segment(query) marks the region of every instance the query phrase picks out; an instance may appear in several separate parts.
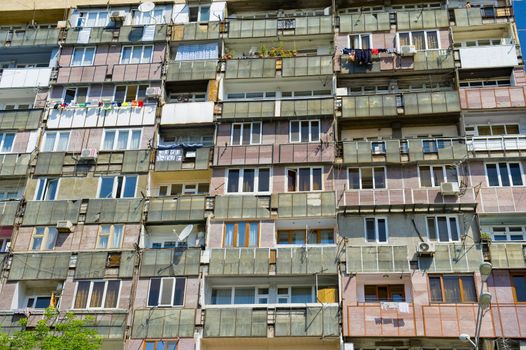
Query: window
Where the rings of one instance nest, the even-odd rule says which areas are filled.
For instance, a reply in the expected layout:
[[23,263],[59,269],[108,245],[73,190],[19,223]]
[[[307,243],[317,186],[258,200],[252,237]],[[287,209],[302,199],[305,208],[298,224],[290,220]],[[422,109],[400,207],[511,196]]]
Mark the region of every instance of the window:
[[122,64],[130,64],[149,63],[152,61],[153,49],[153,45],[146,45],[142,46],[123,46],[122,50],[120,62]]
[[462,87],[481,88],[485,87],[506,86],[511,86],[511,82],[509,78],[501,78],[503,79],[481,80],[460,81],[458,86]]
[[293,303],[311,303],[315,302],[313,288],[309,286],[305,287],[296,286],[294,287],[278,287],[278,304]]
[[430,275],[429,279],[431,298],[431,302],[456,303],[475,303],[477,300],[475,286],[473,276],[467,275]]
[[84,103],[87,101],[89,88],[87,87],[70,87],[65,89],[64,88],[63,99],[64,103],[70,105],[68,104],[75,103]]
[[84,280],[78,282],[73,308],[77,309],[108,308],[115,308],[118,306],[118,302],[120,290],[120,280],[100,280],[94,281]]
[[118,103],[137,101],[142,100],[143,102],[146,98],[146,90],[150,85],[122,85],[115,87],[114,98],[113,100]]
[[[31,296],[27,297],[27,300],[26,307],[30,308],[39,309],[45,309],[51,306],[52,302],[52,296],[50,295],[46,295],[42,296]],[[55,297],[54,306],[57,306],[59,302],[59,297]]]
[[136,188],[137,182],[137,176],[105,176],[100,178],[99,187],[99,191],[98,198],[131,198],[135,197]]
[[322,168],[296,168],[294,169],[287,169],[287,192],[308,191],[322,191]]
[[354,49],[370,49],[373,47],[372,42],[372,35],[370,34],[358,34],[354,35],[350,35],[349,38],[349,48]]
[[405,302],[405,288],[403,284],[398,285],[364,285],[364,292],[365,302],[383,302],[387,301],[398,302]]
[[175,196],[183,194],[209,194],[209,183],[200,183],[198,184],[173,184],[161,185],[159,188],[159,196]]
[[136,9],[132,10],[132,25],[140,25],[161,24],[165,24],[164,11],[162,8],[156,8],[149,12],[142,12]]
[[433,139],[429,140],[422,140],[423,150],[423,152],[427,154],[438,153],[438,149],[443,149],[448,147],[452,147],[452,140],[444,139]]
[[398,47],[410,45],[414,45],[417,50],[425,50],[440,49],[440,41],[439,34],[437,30],[433,30],[429,31],[418,31],[399,33],[397,35],[398,43]]
[[144,342],[144,345],[143,350],[177,350],[177,345],[178,341],[176,340],[149,340]]
[[526,241],[526,226],[511,225],[509,226],[498,226],[488,227],[484,228],[490,233],[494,241]]
[[441,242],[454,242],[460,240],[459,228],[457,218],[453,216],[431,216],[427,218],[427,227],[428,239]]
[[373,217],[364,219],[365,225],[365,238],[367,242],[375,242],[384,243],[388,241],[388,237],[387,220],[386,218],[376,218]]
[[241,100],[248,99],[252,100],[257,99],[275,99],[276,97],[276,92],[272,91],[269,91],[265,92],[242,92],[228,93],[227,95],[227,99],[230,100]]
[[97,248],[120,248],[122,240],[123,234],[123,224],[107,225],[100,225],[99,228],[97,243]]
[[210,19],[210,6],[208,5],[203,5],[201,6],[190,6],[189,9],[189,21],[192,22],[208,22]]
[[185,288],[186,279],[184,278],[164,277],[166,278],[152,278],[150,281],[150,285],[148,297],[148,306],[182,306],[184,302]]
[[0,239],[0,252],[8,252],[10,248],[11,244],[11,240],[8,238],[2,238],[4,239]]
[[522,302],[520,303],[526,302],[526,274],[524,273],[512,273],[511,275],[514,298],[515,302]]
[[306,243],[309,244],[334,244],[334,229],[298,229],[294,230],[277,230],[277,244],[300,244],[302,245]]
[[68,147],[69,142],[70,132],[68,131],[63,131],[59,132],[46,132],[44,136],[44,142],[42,152],[55,152],[66,151]]
[[440,165],[436,166],[419,166],[420,187],[439,187],[441,183],[446,182],[458,182],[458,177],[457,168],[452,165]]
[[93,65],[94,61],[95,53],[96,50],[95,47],[76,47],[73,52],[71,66],[88,66]]
[[291,121],[290,124],[290,135],[289,133],[290,142],[320,142],[320,124],[319,120],[311,120],[309,121]]
[[77,20],[77,27],[103,27],[109,24],[109,16],[108,11],[81,11]]
[[245,168],[243,169],[229,169],[227,177],[227,193],[243,193],[270,192],[270,168]]
[[[230,287],[212,288],[211,299],[211,304],[216,305],[240,305],[263,304],[268,304],[273,302],[270,298],[271,292],[269,287],[250,287]],[[276,288],[272,288],[276,293],[277,297],[276,301],[279,304],[302,303],[300,304],[313,303],[317,301],[315,297],[315,288],[311,286],[280,286]]]
[[521,186],[523,185],[522,172],[521,168],[520,163],[510,163],[503,162],[499,163],[494,163],[486,164],[486,172],[488,181],[488,185],[492,187],[498,187]]
[[32,240],[31,245],[31,250],[35,251],[44,250],[52,250],[55,246],[58,233],[56,227],[36,227],[33,232]]
[[332,94],[331,90],[304,90],[300,91],[283,91],[282,94],[282,99],[297,98],[313,97],[322,96],[332,95]]
[[238,222],[236,223],[226,223],[225,228],[224,247],[257,247],[259,240],[259,222]]
[[261,122],[256,122],[254,123],[236,123],[232,124],[232,131],[231,144],[234,145],[261,144],[261,135],[262,131]]
[[101,150],[125,150],[138,149],[140,148],[141,134],[141,129],[111,129],[109,130],[104,130],[104,135]]
[[168,96],[169,103],[197,102],[203,102],[207,101],[206,93],[200,92],[192,92],[182,93],[170,92]]
[[175,60],[177,61],[186,60],[196,60],[217,59],[219,54],[218,45],[217,43],[206,43],[204,44],[180,44],[177,48]]
[[0,153],[7,153],[12,151],[15,137],[16,133],[0,133]]
[[477,125],[477,136],[495,136],[510,135],[520,134],[519,128],[519,124],[509,124],[505,125],[502,124],[498,125]]
[[59,178],[40,178],[38,181],[37,189],[35,197],[35,200],[55,200],[57,196],[58,189],[59,183]]
[[348,189],[381,189],[386,188],[386,169],[383,167],[366,167],[364,168],[352,168],[348,169]]

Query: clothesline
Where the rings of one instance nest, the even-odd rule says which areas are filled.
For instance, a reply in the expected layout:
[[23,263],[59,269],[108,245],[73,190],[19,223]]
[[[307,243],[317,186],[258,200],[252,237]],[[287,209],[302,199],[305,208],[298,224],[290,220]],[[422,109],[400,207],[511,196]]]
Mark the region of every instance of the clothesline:
[[66,103],[59,101],[52,101],[47,105],[55,109],[78,108],[83,108],[96,107],[109,109],[114,108],[130,108],[128,107],[140,108],[144,107],[145,104],[143,100],[134,100],[129,102],[105,101],[92,102],[78,103]]
[[372,56],[381,53],[392,53],[390,54],[397,53],[396,48],[387,48],[389,49],[382,48],[360,49],[344,48],[341,50],[342,54],[346,54],[349,55],[348,61],[361,65],[365,64],[372,65]]

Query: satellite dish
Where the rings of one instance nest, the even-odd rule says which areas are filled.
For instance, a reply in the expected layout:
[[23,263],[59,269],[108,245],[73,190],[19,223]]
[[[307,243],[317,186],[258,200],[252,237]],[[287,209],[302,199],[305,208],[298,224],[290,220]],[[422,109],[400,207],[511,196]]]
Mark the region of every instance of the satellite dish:
[[148,1],[142,3],[138,6],[138,10],[143,13],[149,12],[153,10],[155,8],[155,4],[152,2]]
[[189,224],[182,230],[178,237],[178,241],[182,241],[186,240],[191,233],[193,229],[193,225],[191,224]]

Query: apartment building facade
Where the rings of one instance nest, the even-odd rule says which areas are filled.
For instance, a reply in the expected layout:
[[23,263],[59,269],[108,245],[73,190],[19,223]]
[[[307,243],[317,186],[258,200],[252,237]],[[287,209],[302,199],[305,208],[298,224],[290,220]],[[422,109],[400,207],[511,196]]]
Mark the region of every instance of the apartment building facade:
[[[63,313],[70,310],[80,317],[93,316],[105,349],[326,349],[469,349],[472,345],[459,339],[460,334],[473,336],[480,323],[480,347],[515,350],[526,346],[526,240],[524,163],[526,106],[526,80],[511,4],[505,1],[444,2],[327,0],[274,2],[216,1],[157,1],[144,5],[134,0],[78,1],[65,5],[54,2],[6,7],[0,14],[0,184],[1,330],[10,333],[20,329],[18,319],[28,316],[30,328],[42,317],[44,309],[53,304]],[[492,294],[491,305],[478,317],[483,291]],[[493,264],[488,278],[478,270],[484,261]]]

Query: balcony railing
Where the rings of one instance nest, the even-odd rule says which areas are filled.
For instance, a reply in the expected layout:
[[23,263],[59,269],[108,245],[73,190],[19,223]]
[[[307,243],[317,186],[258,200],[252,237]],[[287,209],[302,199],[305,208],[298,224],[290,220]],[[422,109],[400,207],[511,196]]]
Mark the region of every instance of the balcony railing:
[[333,56],[309,56],[305,57],[283,58],[282,69],[282,77],[298,77],[305,76],[328,75],[333,74]]
[[220,22],[216,22],[200,23],[195,22],[193,23],[177,24],[172,27],[171,41],[180,41],[203,40],[208,40],[219,39],[220,26]]
[[27,46],[58,46],[58,42],[60,30],[58,28],[49,26],[27,26],[22,28],[12,28],[0,27],[0,46],[20,47]]
[[0,226],[7,226],[7,227],[15,225],[15,218],[16,218],[20,203],[20,201],[16,200],[11,200],[7,201],[3,200],[5,201],[0,201]]
[[41,109],[30,109],[28,110],[4,110],[0,111],[0,130],[33,130],[38,128],[39,126],[43,110]]
[[370,303],[359,302],[354,304],[346,305],[343,322],[343,328],[344,336],[355,337],[380,336],[393,337],[404,337],[417,336],[415,321],[415,308],[413,303],[403,303],[407,305],[407,309],[402,308],[402,303],[392,302],[386,303],[379,302]]
[[216,78],[218,62],[217,60],[196,60],[192,61],[176,61],[168,63],[167,66],[166,81],[181,81],[204,80],[212,80]]
[[179,337],[192,338],[194,334],[196,315],[196,309],[174,308],[149,308],[147,309],[135,309],[133,317],[133,325],[131,329],[131,338],[144,340],[147,339],[179,339]]
[[57,84],[86,83],[100,83],[108,81],[117,82],[148,81],[161,79],[162,69],[162,63],[146,63],[142,64],[117,64],[112,66],[108,65],[69,67],[60,67],[58,71]]
[[414,56],[409,56],[405,57],[387,53],[382,53],[375,57],[371,65],[360,65],[354,62],[350,62],[347,55],[341,55],[340,60],[341,68],[340,72],[343,74],[364,74],[399,71],[407,71],[411,72],[418,71],[441,70],[453,70],[455,66],[454,58],[452,50],[441,49],[443,50],[418,51]]
[[390,25],[389,14],[388,12],[370,14],[369,13],[349,14],[343,14],[339,16],[340,32],[343,33],[362,33],[382,31],[389,31],[391,27]]
[[130,43],[150,41],[166,41],[167,37],[167,31],[168,25],[162,24],[155,25],[110,27],[74,28],[68,28],[65,43],[68,44],[97,44],[118,42],[119,43]]
[[268,275],[269,273],[270,250],[267,248],[244,248],[234,249],[226,248],[224,249],[212,249],[210,253],[209,272],[209,276],[223,276],[246,275],[252,276],[255,275]]
[[409,272],[408,246],[397,246],[391,245],[381,246],[350,246],[346,247],[346,268],[349,273],[358,272]]
[[232,59],[226,61],[225,72],[225,79],[232,79],[255,78],[274,78],[276,75],[277,58],[262,58],[258,59],[254,58],[248,58],[246,59]]
[[498,87],[476,88],[459,88],[460,100],[462,109],[485,109],[508,108],[522,108],[526,107],[526,86],[511,86],[509,87]]
[[195,102],[169,103],[165,104],[162,109],[161,121],[161,125],[183,125],[188,124],[213,123],[214,111],[214,102]]
[[17,154],[15,153],[13,154],[0,154],[0,177],[13,177],[26,176],[27,172],[31,158],[31,153],[21,153]]
[[0,89],[14,88],[41,87],[48,87],[50,80],[52,68],[47,67],[45,68],[7,68],[2,70],[0,81]]
[[444,9],[422,9],[417,11],[396,11],[396,20],[397,30],[400,31],[420,29],[424,29],[449,28],[449,19],[448,10]]
[[509,152],[512,154],[523,153],[520,151],[526,151],[526,135],[512,135],[508,136],[495,136],[477,137],[473,137],[467,140],[468,151],[475,152],[475,157],[477,154],[477,152],[498,152],[498,151],[507,153]]
[[513,8],[509,6],[498,7],[488,6],[482,7],[462,8],[454,10],[455,24],[458,27],[471,27],[486,24],[507,22],[513,19]]
[[150,200],[148,214],[147,222],[177,222],[200,221],[205,221],[205,211],[207,198],[203,195],[184,195],[184,196],[165,198],[155,198]]
[[271,37],[275,37],[279,35],[305,35],[332,34],[333,30],[332,25],[332,20],[331,16],[314,16],[310,17],[291,17],[275,19],[231,19],[227,21],[228,38],[248,38]]
[[336,214],[335,192],[314,192],[304,193],[300,192],[296,193],[292,192],[287,192],[272,195],[272,208],[276,208],[278,213],[278,217],[283,218],[288,218],[292,217],[296,218],[301,217],[334,217]]

